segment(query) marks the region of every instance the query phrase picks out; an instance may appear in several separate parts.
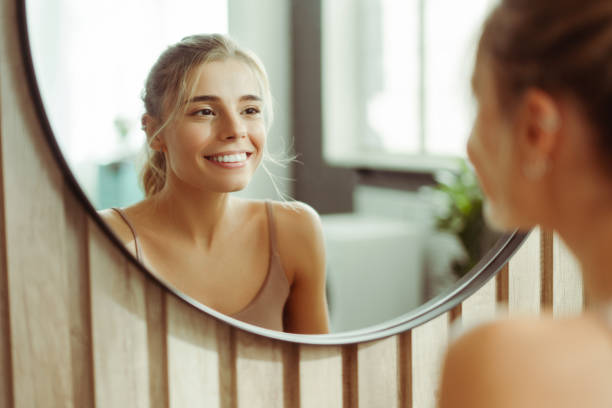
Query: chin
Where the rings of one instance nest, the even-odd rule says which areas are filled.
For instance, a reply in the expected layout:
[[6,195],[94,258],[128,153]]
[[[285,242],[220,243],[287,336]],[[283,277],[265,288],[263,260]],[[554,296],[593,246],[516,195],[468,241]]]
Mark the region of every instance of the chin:
[[228,193],[241,191],[245,189],[248,185],[250,181],[250,179],[248,180],[242,180],[238,181],[238,180],[230,183],[226,183],[219,188],[219,192],[226,192]]
[[245,189],[247,185],[242,185],[244,186],[240,186],[234,187],[226,191],[226,192],[230,193],[237,192],[241,191]]
[[509,210],[493,203],[489,200],[485,200],[483,208],[483,214],[486,224],[495,231],[502,232],[511,232],[520,227],[516,222],[514,222]]

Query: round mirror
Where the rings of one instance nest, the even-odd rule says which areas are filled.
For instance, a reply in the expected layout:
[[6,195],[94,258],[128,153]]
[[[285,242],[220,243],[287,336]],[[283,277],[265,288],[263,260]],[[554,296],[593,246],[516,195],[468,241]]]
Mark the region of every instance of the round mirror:
[[[308,343],[349,343],[381,337],[414,327],[457,305],[494,275],[525,238],[522,234],[499,235],[488,229],[482,220],[482,195],[465,155],[465,143],[471,127],[473,103],[469,86],[475,43],[485,14],[495,1],[483,0],[457,4],[435,0],[407,2],[372,0],[290,2],[281,0],[258,2],[217,0],[69,2],[29,0],[25,3],[27,22],[25,45],[30,48],[31,86],[47,129],[49,141],[91,214],[104,226],[96,210],[129,207],[146,198],[138,176],[143,165],[147,138],[140,121],[145,112],[142,97],[146,76],[161,52],[187,35],[202,33],[224,33],[261,58],[270,80],[275,119],[265,141],[274,161],[258,168],[247,187],[230,195],[245,200],[302,201],[319,214],[325,257],[325,292],[330,334],[308,336],[265,329],[225,315],[172,280],[182,271],[159,275],[150,265],[139,265],[173,292],[200,309],[238,327],[275,338]],[[121,241],[107,225],[106,230],[118,245]],[[264,287],[267,278],[265,274],[257,285]]]

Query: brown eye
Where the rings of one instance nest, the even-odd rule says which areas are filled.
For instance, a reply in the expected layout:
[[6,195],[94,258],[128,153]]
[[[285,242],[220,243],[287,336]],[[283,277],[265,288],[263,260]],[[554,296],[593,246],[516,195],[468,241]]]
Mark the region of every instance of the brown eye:
[[194,113],[195,116],[214,116],[215,114],[212,110],[208,108],[203,108],[205,109],[201,109],[195,112]]
[[254,107],[251,107],[244,110],[244,112],[248,115],[255,115],[260,113],[260,111],[259,109]]

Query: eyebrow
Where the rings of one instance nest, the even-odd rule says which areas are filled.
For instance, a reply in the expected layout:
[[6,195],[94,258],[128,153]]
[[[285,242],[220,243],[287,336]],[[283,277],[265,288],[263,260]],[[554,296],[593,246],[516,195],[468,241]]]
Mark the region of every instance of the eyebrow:
[[[217,102],[221,100],[221,98],[217,96],[213,95],[198,95],[189,99],[188,103],[201,102]],[[256,95],[248,94],[249,95],[244,95],[240,97],[239,101],[262,101],[262,98]]]

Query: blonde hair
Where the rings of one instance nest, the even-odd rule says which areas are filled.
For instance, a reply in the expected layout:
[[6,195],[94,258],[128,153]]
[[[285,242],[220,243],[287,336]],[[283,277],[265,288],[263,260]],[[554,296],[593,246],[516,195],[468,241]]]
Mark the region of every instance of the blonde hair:
[[[268,77],[261,61],[250,51],[239,48],[237,44],[226,36],[217,34],[197,35],[185,37],[179,42],[169,47],[161,54],[148,75],[142,97],[146,112],[143,116],[143,126],[149,126],[144,123],[145,114],[153,118],[160,124],[153,129],[146,129],[147,137],[146,151],[147,157],[141,173],[141,179],[145,194],[148,198],[160,191],[165,186],[167,165],[164,153],[151,148],[151,144],[155,139],[186,107],[185,101],[193,95],[197,81],[196,68],[205,63],[233,58],[243,61],[252,69],[260,85],[264,104],[264,116],[268,130],[271,125],[273,117],[272,102]],[[264,146],[264,159],[269,157]]]

